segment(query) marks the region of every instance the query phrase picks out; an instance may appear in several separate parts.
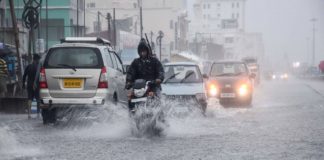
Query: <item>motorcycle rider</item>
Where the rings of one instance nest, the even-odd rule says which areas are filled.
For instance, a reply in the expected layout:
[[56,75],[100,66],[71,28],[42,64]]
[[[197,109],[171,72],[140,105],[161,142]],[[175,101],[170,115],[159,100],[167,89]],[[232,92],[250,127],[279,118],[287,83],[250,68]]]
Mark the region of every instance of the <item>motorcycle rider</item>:
[[143,79],[147,81],[151,81],[155,82],[156,85],[154,93],[152,92],[149,93],[150,96],[153,96],[154,94],[159,97],[161,89],[160,83],[164,80],[164,71],[163,67],[161,63],[158,59],[154,57],[148,45],[145,40],[145,39],[142,38],[138,46],[138,53],[140,57],[133,60],[127,72],[126,79],[126,89],[128,89],[128,105],[129,109],[132,113],[136,111],[134,107],[130,101],[131,100],[132,92],[133,91],[129,90],[136,79]]

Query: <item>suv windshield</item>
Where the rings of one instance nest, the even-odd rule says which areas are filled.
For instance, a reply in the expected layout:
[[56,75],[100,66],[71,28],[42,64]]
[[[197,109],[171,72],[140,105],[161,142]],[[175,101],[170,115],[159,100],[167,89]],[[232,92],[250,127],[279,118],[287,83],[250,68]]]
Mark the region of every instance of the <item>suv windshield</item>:
[[248,71],[246,65],[243,63],[216,63],[212,65],[211,72],[210,76],[234,76],[242,74],[247,74]]
[[69,68],[73,67],[74,68],[101,68],[103,63],[101,57],[100,52],[99,50],[95,48],[77,47],[67,47],[63,48],[55,48],[50,50],[44,64],[45,67],[50,68],[60,68],[70,66]]
[[203,80],[200,71],[197,66],[191,65],[166,65],[165,67],[164,65],[165,74],[165,78],[164,83],[199,83],[203,82]]

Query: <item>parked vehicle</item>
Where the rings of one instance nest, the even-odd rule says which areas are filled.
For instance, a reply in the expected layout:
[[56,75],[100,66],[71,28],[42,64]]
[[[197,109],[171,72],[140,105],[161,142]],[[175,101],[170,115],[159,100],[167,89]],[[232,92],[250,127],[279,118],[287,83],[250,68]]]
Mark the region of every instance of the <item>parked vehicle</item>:
[[197,64],[192,62],[172,62],[164,64],[165,75],[165,79],[162,85],[162,93],[166,96],[167,100],[174,100],[187,102],[191,102],[202,110],[202,112],[205,112],[207,107],[207,98],[206,91],[203,79],[203,77]]
[[75,107],[87,105],[93,106],[105,104],[107,99],[116,102],[120,101],[126,103],[127,99],[126,93],[124,89],[124,81],[123,77],[124,72],[121,60],[111,48],[109,41],[100,38],[92,37],[67,37],[61,41],[62,43],[54,46],[49,49],[47,53],[42,67],[40,70],[40,96],[42,104],[52,109],[54,111],[49,113],[51,116],[56,114],[55,109],[60,107],[69,106]]
[[213,63],[209,76],[208,87],[208,97],[214,97],[218,98],[221,105],[225,105],[229,102],[234,102],[245,105],[250,105],[252,101],[253,95],[253,79],[255,76],[254,74],[249,72],[247,65],[243,62],[237,61],[224,61],[218,62]]

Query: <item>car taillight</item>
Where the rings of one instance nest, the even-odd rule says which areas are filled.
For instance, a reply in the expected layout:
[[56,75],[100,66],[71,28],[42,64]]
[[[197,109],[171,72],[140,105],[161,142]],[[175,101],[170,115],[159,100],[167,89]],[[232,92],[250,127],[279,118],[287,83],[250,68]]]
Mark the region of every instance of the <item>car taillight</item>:
[[40,71],[39,83],[39,87],[42,89],[44,89],[48,88],[48,86],[46,80],[45,68],[41,68]]
[[102,67],[100,76],[98,86],[98,88],[108,88],[108,78],[107,71],[106,67]]

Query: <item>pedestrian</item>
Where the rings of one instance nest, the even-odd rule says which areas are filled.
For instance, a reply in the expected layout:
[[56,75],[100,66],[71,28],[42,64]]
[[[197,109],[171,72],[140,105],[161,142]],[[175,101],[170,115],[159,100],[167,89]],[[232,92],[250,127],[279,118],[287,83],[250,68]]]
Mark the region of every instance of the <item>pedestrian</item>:
[[4,59],[0,58],[0,97],[4,97],[7,91],[7,87],[8,71],[6,61]]
[[33,62],[27,66],[24,72],[23,79],[23,89],[27,88],[25,87],[26,77],[28,77],[27,81],[27,85],[28,103],[27,109],[28,111],[28,119],[32,118],[31,117],[31,107],[33,99],[35,98],[37,103],[37,117],[39,117],[40,109],[39,104],[40,106],[39,97],[39,85],[38,85],[40,65],[39,60],[40,62],[40,57],[38,54],[34,54],[33,57]]

